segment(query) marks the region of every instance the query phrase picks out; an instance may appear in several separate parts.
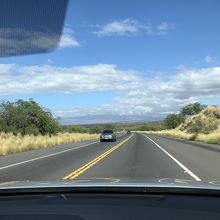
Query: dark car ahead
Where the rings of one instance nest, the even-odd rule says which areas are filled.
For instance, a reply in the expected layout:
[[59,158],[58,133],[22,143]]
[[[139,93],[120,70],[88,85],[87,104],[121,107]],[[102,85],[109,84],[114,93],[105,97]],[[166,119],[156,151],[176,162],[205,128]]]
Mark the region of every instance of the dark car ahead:
[[116,133],[112,130],[110,129],[106,130],[108,129],[104,130],[103,130],[100,136],[100,142],[107,141],[116,141]]

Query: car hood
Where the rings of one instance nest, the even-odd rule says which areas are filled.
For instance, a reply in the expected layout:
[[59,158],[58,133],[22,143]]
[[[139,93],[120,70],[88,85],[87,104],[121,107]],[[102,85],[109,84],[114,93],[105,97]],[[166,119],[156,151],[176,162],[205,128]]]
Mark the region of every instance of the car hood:
[[214,181],[206,182],[178,179],[163,178],[161,179],[129,179],[107,178],[91,178],[89,179],[66,180],[34,182],[30,181],[20,181],[6,182],[0,183],[0,191],[9,190],[24,189],[56,189],[60,188],[65,189],[88,189],[92,190],[99,189],[106,189],[104,190],[113,189],[126,189],[124,190],[140,189],[144,190],[153,189],[158,190],[156,189],[173,191],[181,189],[190,190],[199,190],[197,189],[206,190],[211,190],[220,191],[220,181]]

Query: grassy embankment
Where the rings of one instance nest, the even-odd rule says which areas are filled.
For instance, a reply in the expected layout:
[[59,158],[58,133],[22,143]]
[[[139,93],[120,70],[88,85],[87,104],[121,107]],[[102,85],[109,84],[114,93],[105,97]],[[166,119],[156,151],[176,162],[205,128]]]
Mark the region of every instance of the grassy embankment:
[[97,134],[93,134],[67,133],[60,133],[56,135],[51,136],[47,135],[44,136],[40,135],[36,136],[32,135],[23,135],[25,136],[18,135],[14,135],[10,133],[0,133],[0,155],[6,155],[8,154],[21,152],[29,150],[45,148],[55,146],[61,144],[65,144],[69,143],[98,138],[100,136]]
[[220,107],[210,107],[212,106],[208,107],[198,114],[193,116],[189,118],[177,128],[176,129],[168,130],[164,130],[153,132],[155,131],[148,132],[147,130],[147,133],[152,133],[161,135],[166,136],[174,137],[183,139],[200,141],[213,144],[220,144]]

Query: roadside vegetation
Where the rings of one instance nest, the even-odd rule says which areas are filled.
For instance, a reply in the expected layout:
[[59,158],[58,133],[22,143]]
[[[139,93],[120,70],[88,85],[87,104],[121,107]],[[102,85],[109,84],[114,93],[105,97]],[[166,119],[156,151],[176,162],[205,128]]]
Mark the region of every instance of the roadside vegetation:
[[53,118],[51,112],[47,109],[42,108],[40,105],[33,100],[31,98],[29,101],[19,100],[15,102],[4,102],[0,104],[0,155],[5,155],[7,154],[20,152],[28,150],[50,147],[57,145],[86,140],[98,138],[99,135],[94,132],[91,132],[88,128],[80,126],[60,126],[58,119]]
[[25,135],[29,134],[38,135],[52,135],[57,134],[60,128],[58,121],[52,117],[52,115],[48,109],[44,109],[37,104],[34,100],[31,99],[28,101],[19,100],[15,102],[5,102],[1,103],[0,108],[0,132],[10,133],[17,134]]
[[203,142],[215,144],[220,144],[220,106],[208,106],[202,105],[198,103],[194,103],[187,106],[182,109],[179,114],[176,114],[174,118],[173,115],[168,115],[164,121],[167,128],[159,131],[148,131],[148,133],[152,133],[167,136],[185,139],[190,140],[202,141]]
[[29,150],[45,148],[54,146],[64,144],[86,140],[95,139],[99,137],[99,133],[104,129],[112,129],[117,132],[121,131],[123,128],[116,124],[99,124],[83,126],[84,125],[60,125],[58,119],[54,118],[50,111],[47,109],[43,108],[36,102],[32,99],[26,101],[22,100],[18,100],[14,102],[2,102],[0,105],[0,155],[4,155],[21,152]]
[[21,152],[29,150],[40,149],[44,148],[51,147],[62,144],[66,144],[80,141],[94,139],[99,137],[99,135],[97,134],[93,134],[71,133],[59,133],[55,135],[23,135],[23,136],[19,134],[15,135],[11,133],[1,133],[0,136],[0,140],[1,144],[0,149],[0,155],[6,155],[8,154]]
[[68,143],[98,138],[100,132],[104,129],[112,129],[117,132],[125,130],[138,131],[144,131],[148,133],[152,133],[161,135],[193,140],[201,141],[209,143],[220,144],[220,106],[206,106],[199,103],[194,103],[183,107],[178,114],[170,114],[162,121],[149,122],[129,123],[98,124],[88,125],[60,125],[58,119],[54,118],[49,110],[43,108],[37,103],[31,99],[29,101],[19,100],[15,102],[2,102],[0,105],[0,155],[3,155],[20,152],[28,150],[45,148]]

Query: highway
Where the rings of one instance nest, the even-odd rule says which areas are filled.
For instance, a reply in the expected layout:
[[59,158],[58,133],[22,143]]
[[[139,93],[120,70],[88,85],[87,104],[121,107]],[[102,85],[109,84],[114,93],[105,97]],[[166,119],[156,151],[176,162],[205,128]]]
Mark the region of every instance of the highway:
[[99,140],[93,140],[57,146],[45,149],[29,151],[0,157],[0,182],[15,181],[41,181],[67,179],[88,178],[115,178],[119,179],[124,178],[138,179],[142,178],[155,179],[153,178],[161,179],[165,178],[193,180],[198,181],[220,181],[220,146],[191,141],[187,141],[178,139],[157,136],[151,134],[133,133],[123,135],[117,138],[117,142],[104,142],[100,143]]

